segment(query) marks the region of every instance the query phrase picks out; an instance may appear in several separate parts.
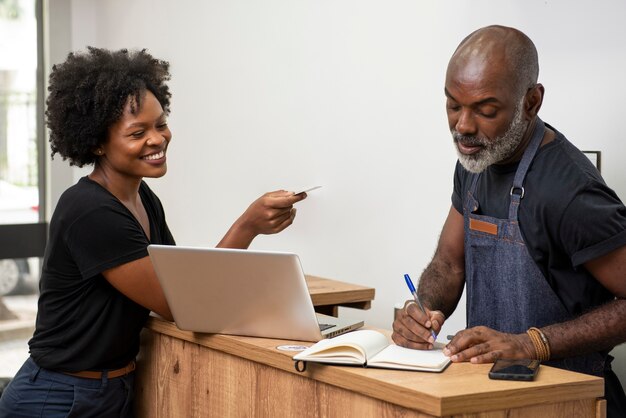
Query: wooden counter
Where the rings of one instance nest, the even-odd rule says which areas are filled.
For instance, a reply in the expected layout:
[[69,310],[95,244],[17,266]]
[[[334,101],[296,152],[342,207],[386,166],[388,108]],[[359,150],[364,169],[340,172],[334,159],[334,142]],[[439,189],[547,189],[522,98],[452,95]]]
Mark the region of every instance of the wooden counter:
[[536,380],[531,382],[497,381],[488,379],[487,375],[490,365],[452,364],[442,374],[335,366],[308,363],[306,373],[295,372],[292,352],[280,351],[276,347],[299,342],[212,334],[196,334],[178,329],[174,324],[158,318],[150,318],[142,336],[142,345],[138,362],[136,393],[136,411],[138,417],[348,417],[478,417],[482,418],[527,417],[604,417],[605,406],[603,380],[595,377],[542,366]]

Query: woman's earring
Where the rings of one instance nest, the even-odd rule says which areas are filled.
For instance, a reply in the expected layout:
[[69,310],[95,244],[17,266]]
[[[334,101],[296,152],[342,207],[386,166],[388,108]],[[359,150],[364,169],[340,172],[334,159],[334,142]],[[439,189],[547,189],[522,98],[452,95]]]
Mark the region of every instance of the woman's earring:
[[96,152],[97,155],[102,155],[103,153],[104,152],[100,149],[99,148]]

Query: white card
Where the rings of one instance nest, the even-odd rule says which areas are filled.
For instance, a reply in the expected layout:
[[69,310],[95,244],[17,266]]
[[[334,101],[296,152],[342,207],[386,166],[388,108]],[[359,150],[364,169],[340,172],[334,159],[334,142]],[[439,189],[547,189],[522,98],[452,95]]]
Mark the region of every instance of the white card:
[[300,191],[294,192],[294,195],[303,193],[307,193],[311,191],[315,190],[322,187],[321,185],[319,186],[315,186],[304,189],[300,189]]

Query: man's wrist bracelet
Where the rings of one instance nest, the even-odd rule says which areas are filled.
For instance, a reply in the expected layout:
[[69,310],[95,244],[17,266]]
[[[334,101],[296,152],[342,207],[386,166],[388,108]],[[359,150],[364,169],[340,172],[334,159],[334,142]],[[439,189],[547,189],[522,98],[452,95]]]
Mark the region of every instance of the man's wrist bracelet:
[[528,334],[535,349],[538,360],[542,361],[546,361],[550,359],[551,355],[550,347],[549,342],[547,338],[543,332],[539,329],[535,327],[532,327],[527,330],[527,334]]

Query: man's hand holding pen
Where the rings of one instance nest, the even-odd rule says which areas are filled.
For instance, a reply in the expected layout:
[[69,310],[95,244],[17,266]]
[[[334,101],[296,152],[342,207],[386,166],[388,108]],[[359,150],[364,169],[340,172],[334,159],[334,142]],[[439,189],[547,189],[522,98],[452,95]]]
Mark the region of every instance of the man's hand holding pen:
[[393,327],[392,340],[398,345],[415,349],[432,349],[437,335],[440,331],[442,326],[445,321],[445,316],[441,311],[435,310],[431,311],[426,307],[420,304],[416,291],[408,275],[405,275],[405,279],[414,299],[406,301],[403,309],[398,314],[393,323]]
[[431,330],[436,333],[440,332],[442,326],[445,321],[445,317],[441,311],[432,311],[425,307],[425,312],[422,312],[414,300],[408,300],[405,304],[404,308],[400,310],[393,323],[393,327],[392,340],[398,345],[415,349],[432,349],[434,341]]

